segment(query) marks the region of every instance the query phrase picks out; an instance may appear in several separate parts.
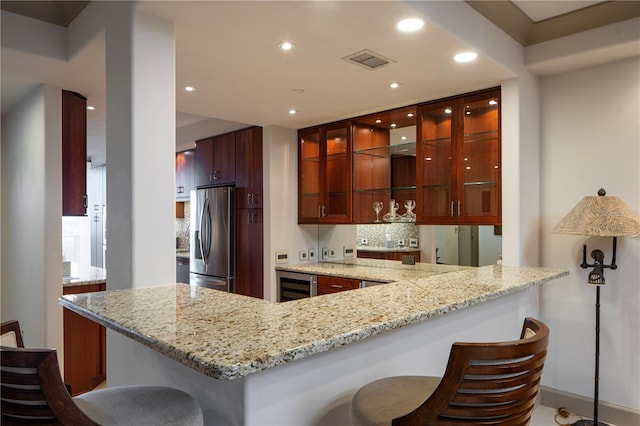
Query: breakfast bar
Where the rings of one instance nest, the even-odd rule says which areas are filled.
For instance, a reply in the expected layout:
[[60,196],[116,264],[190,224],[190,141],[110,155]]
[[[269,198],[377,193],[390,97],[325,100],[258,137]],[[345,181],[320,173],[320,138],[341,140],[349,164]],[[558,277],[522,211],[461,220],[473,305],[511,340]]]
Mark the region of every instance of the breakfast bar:
[[[183,389],[197,398],[203,408],[206,424],[253,425],[348,425],[348,402],[359,386],[381,377],[400,374],[443,374],[451,343],[455,341],[507,340],[517,337],[524,317],[537,315],[537,285],[568,274],[565,270],[497,265],[475,268],[420,264],[409,266],[393,261],[359,259],[350,263],[290,265],[283,269],[375,280],[388,284],[282,303],[278,303],[182,284],[61,296],[60,304],[108,328],[109,344],[116,342],[117,351],[110,351],[108,385],[161,384]],[[115,362],[121,368],[111,369]]]

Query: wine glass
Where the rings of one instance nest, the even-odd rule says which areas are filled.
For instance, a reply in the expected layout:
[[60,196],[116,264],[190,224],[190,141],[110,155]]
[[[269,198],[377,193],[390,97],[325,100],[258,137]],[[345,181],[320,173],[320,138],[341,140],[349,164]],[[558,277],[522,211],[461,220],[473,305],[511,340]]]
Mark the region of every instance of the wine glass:
[[376,221],[375,219],[374,223],[378,223],[382,222],[379,220],[379,214],[383,207],[383,203],[380,201],[377,201],[373,202],[373,208],[376,213]]

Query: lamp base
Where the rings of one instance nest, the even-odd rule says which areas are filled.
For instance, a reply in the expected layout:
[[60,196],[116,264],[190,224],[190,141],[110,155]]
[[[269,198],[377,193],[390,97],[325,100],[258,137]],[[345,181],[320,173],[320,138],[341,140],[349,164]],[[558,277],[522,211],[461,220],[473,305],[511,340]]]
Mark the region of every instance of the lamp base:
[[611,426],[607,424],[599,421],[598,420],[597,425],[595,425],[595,424],[593,420],[579,420],[574,423],[571,426]]

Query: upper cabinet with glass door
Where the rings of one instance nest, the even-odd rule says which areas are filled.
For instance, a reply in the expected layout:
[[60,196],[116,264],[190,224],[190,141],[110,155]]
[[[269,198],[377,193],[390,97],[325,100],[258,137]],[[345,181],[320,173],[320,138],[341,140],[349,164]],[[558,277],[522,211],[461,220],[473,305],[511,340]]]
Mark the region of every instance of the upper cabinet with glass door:
[[[416,222],[412,209],[415,202],[415,174],[416,170],[415,155],[416,120],[415,116],[416,106],[411,106],[360,117],[353,122],[353,223]],[[397,210],[392,211],[392,201]]]
[[417,205],[418,222],[426,224],[465,224],[496,225],[501,223],[501,166],[500,109],[500,89],[493,89],[422,105],[418,109],[418,132],[420,139],[417,149],[417,156],[420,160],[417,170]]
[[337,123],[305,129],[299,131],[299,166],[298,223],[351,223],[352,218],[351,211],[351,126],[349,121]]

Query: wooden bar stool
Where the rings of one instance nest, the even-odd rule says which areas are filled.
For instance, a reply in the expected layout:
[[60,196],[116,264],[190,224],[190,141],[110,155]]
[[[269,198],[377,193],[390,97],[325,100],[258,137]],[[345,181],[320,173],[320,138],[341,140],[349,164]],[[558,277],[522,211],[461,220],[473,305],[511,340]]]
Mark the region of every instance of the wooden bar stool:
[[26,424],[48,424],[81,426],[112,425],[175,425],[194,426],[203,424],[203,413],[196,400],[184,392],[172,388],[156,386],[137,386],[117,387],[88,392],[72,399],[62,380],[55,349],[32,349],[0,347],[1,365],[1,420],[2,425]]
[[368,384],[359,389],[352,399],[350,409],[352,423],[357,426],[369,426],[464,425],[483,424],[517,426],[528,425],[535,403],[547,350],[549,329],[540,321],[530,318],[525,318],[520,340],[494,343],[453,343],[444,377],[404,376],[384,378]]

